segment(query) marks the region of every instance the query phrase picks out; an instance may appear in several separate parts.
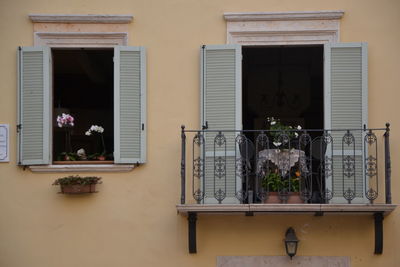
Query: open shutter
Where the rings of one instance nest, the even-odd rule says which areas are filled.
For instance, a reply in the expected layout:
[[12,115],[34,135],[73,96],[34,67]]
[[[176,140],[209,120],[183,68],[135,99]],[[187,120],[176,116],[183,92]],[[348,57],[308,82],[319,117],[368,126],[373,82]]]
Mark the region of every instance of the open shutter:
[[114,48],[114,159],[115,163],[144,163],[146,160],[146,69],[146,63],[145,48],[141,47],[136,47],[118,46]]
[[[325,57],[324,70],[325,75],[324,79],[325,83],[324,87],[325,103],[325,129],[360,129],[367,127],[368,117],[368,88],[367,84],[368,80],[367,73],[367,43],[338,43],[336,44],[326,44],[324,48]],[[364,191],[364,163],[363,142],[364,132],[355,130],[348,133],[355,138],[353,143],[350,138],[346,140],[351,144],[342,143],[345,131],[336,132],[332,131],[333,142],[333,146],[327,151],[327,155],[333,155],[333,174],[328,176],[326,187],[333,192],[333,197],[332,202],[337,203],[342,202],[346,202],[344,195],[351,198],[351,194],[354,194],[354,199],[351,203],[366,202]]]
[[[201,50],[201,121],[202,125],[208,125],[208,130],[242,130],[241,83],[241,45],[215,45],[213,46],[203,46]],[[235,138],[236,134],[233,132],[228,133],[223,132],[226,139],[226,150],[224,147],[215,149],[214,154],[214,139],[217,133],[207,133],[205,137],[205,169],[204,176],[201,182],[202,191],[205,192],[205,203],[216,203],[218,198],[217,195],[225,195],[222,203],[236,203],[239,201],[235,197],[235,193],[241,190],[241,181],[235,174]],[[216,177],[214,165],[216,157],[226,157],[224,164],[226,173],[220,177]]]
[[50,109],[51,105],[50,98],[50,55],[50,47],[21,47],[18,51],[18,157],[18,165],[37,165],[50,163],[50,130],[51,114]]

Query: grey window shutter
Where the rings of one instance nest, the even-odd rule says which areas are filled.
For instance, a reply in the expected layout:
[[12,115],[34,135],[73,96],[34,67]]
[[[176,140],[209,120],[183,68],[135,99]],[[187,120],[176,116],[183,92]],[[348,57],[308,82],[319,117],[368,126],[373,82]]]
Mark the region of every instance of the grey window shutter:
[[115,163],[144,163],[146,159],[146,62],[145,47],[136,47],[118,46],[114,48],[114,159]]
[[[213,130],[242,130],[241,69],[241,45],[213,45],[201,47],[201,121],[202,125],[208,125],[208,129]],[[214,177],[214,156],[220,156],[224,157],[225,151],[217,149],[214,155],[214,138],[217,133],[208,133],[205,137],[205,169],[204,180],[201,181],[202,190],[205,194],[204,202],[209,203],[217,202],[215,197],[217,193],[216,191],[221,190],[226,196],[222,203],[237,203],[238,201],[235,197],[235,193],[241,190],[241,185],[240,178],[236,177],[235,172],[235,138],[236,134],[232,132],[228,133],[224,133],[227,142],[226,155],[226,184],[225,177],[221,178]]]
[[18,151],[17,156],[19,165],[37,165],[50,163],[51,135],[51,130],[50,125],[51,121],[50,82],[50,57],[51,55],[49,47],[23,47],[18,49]]
[[[368,120],[368,92],[367,43],[338,43],[336,44],[326,44],[324,48],[325,59],[324,68],[324,89],[325,101],[324,105],[325,111],[325,129],[362,129],[367,126]],[[344,145],[342,150],[342,143],[343,137],[346,132],[342,131],[338,132],[332,131],[333,145],[326,153],[333,155],[333,173],[331,177],[328,177],[327,188],[333,192],[333,203],[345,202],[344,194],[354,194],[354,198],[353,203],[366,201],[365,195],[364,164],[363,142],[364,132],[359,130],[349,131],[354,137],[355,143],[350,145]],[[352,161],[355,165],[354,171],[347,172],[343,158],[349,156]]]

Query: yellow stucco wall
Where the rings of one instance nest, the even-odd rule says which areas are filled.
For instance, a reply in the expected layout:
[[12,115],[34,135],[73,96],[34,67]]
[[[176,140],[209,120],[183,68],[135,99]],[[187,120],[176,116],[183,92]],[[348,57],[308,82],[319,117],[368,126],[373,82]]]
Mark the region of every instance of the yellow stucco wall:
[[[299,255],[351,256],[352,266],[400,266],[400,254],[398,250],[400,235],[400,211],[397,210],[384,220],[384,255],[373,255],[374,234],[372,218],[349,216],[331,216],[315,217],[310,215],[298,216],[201,216],[198,221],[198,254],[190,255],[187,251],[187,222],[185,217],[177,215],[175,205],[179,200],[180,180],[179,175],[180,145],[179,132],[181,123],[192,129],[199,126],[199,47],[203,44],[224,44],[226,40],[226,24],[223,18],[223,12],[252,12],[342,10],[346,12],[341,21],[341,42],[369,42],[369,126],[382,127],[386,121],[391,121],[392,175],[393,203],[400,203],[399,184],[398,152],[400,133],[396,109],[400,96],[400,54],[398,48],[400,41],[400,1],[350,0],[321,1],[315,0],[213,0],[132,0],[96,1],[84,0],[54,1],[37,0],[33,1],[1,0],[0,5],[0,123],[10,123],[10,163],[0,163],[0,266],[8,267],[79,266],[215,266],[218,255],[284,255],[283,236],[287,227],[294,226],[300,240]],[[148,117],[148,163],[128,173],[93,173],[104,178],[98,194],[74,197],[57,194],[57,188],[51,186],[52,181],[63,174],[38,174],[16,167],[16,47],[33,45],[33,25],[27,16],[31,13],[75,14],[134,14],[134,20],[129,26],[129,45],[147,47]]]

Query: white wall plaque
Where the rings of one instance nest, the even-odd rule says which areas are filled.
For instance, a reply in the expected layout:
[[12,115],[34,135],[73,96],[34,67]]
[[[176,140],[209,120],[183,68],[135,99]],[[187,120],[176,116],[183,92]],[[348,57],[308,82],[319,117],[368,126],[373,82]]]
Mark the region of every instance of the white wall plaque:
[[9,162],[9,125],[7,124],[0,124],[0,162]]

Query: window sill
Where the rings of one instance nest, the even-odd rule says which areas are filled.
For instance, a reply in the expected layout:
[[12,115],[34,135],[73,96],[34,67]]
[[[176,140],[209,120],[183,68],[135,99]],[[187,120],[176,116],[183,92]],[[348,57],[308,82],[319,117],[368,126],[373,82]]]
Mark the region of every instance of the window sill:
[[43,165],[27,166],[33,172],[55,172],[53,173],[60,172],[128,172],[134,169],[136,165],[132,164],[75,164],[69,164],[67,165],[61,164],[57,165]]

